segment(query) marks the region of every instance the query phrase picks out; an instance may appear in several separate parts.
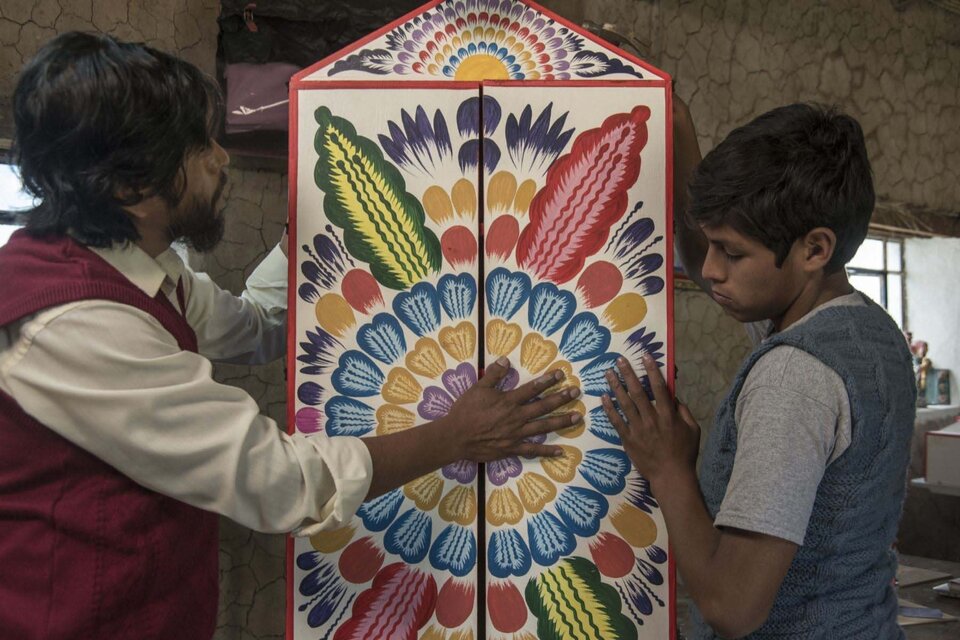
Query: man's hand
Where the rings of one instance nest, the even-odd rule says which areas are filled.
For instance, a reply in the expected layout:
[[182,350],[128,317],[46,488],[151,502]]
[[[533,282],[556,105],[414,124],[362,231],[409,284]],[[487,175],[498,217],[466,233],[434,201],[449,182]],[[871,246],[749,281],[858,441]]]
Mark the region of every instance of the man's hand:
[[617,366],[626,384],[626,389],[612,369],[607,372],[606,377],[622,413],[617,410],[609,395],[604,395],[602,399],[604,410],[620,437],[626,452],[639,472],[650,481],[655,494],[657,486],[680,473],[693,472],[699,447],[700,428],[687,407],[676,403],[654,360],[645,355],[643,361],[656,405],[651,403],[643,386],[628,362],[622,357],[618,359]]
[[488,366],[482,378],[456,401],[445,419],[451,429],[456,430],[455,442],[460,458],[482,463],[511,455],[526,456],[554,456],[563,454],[561,447],[538,444],[526,439],[569,427],[582,421],[580,413],[566,413],[544,417],[580,396],[580,389],[564,389],[541,398],[537,396],[563,379],[563,372],[558,370],[551,371],[511,391],[500,391],[497,386],[509,371],[509,361],[502,357],[496,362]]

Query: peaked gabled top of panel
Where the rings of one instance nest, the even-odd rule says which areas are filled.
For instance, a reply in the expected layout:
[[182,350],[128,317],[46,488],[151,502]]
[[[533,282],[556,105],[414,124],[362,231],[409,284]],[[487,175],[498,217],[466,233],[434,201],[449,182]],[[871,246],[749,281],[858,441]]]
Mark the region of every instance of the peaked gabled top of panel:
[[593,80],[665,80],[667,75],[528,0],[434,0],[296,75],[295,81],[367,80],[372,81]]

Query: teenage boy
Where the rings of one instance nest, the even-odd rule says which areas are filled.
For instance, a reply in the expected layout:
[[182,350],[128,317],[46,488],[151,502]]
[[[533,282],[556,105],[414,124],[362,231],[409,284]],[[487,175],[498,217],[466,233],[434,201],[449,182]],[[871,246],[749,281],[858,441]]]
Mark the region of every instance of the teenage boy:
[[624,362],[607,376],[617,404],[607,395],[603,404],[637,470],[647,478],[662,509],[680,574],[694,602],[692,637],[890,640],[904,637],[897,624],[897,600],[893,586],[897,559],[891,549],[901,515],[915,408],[915,387],[907,344],[887,312],[851,287],[844,268],[864,239],[874,203],[874,191],[861,128],[854,119],[830,109],[798,104],[772,110],[733,132],[701,161],[689,110],[678,100],[675,114],[677,249],[687,273],[731,316],[744,323],[757,346],[743,364],[717,414],[703,452],[698,483],[694,470],[700,429],[685,406],[676,403],[654,363],[644,362],[654,401],[652,405],[634,371]]

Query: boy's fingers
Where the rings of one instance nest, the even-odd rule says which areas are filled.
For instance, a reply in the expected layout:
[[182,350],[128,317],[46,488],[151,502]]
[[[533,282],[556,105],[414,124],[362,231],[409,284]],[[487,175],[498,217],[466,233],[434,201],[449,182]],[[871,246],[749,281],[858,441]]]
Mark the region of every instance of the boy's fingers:
[[608,370],[605,375],[608,383],[616,398],[621,410],[629,423],[642,416],[638,411],[637,405],[629,396],[626,389],[622,385],[613,370]]
[[638,410],[642,416],[652,409],[646,390],[643,387],[633,368],[625,358],[621,357],[617,359],[617,364],[626,384],[628,394],[637,406]]
[[510,366],[509,360],[505,357],[501,357],[485,368],[484,374],[478,381],[477,386],[492,388],[496,387],[509,370]]
[[647,355],[643,355],[643,361],[644,367],[647,373],[653,395],[658,407],[668,408],[672,404],[669,391],[662,375],[655,361]]
[[680,403],[678,405],[678,413],[682,420],[691,428],[699,429],[699,425],[686,404]]
[[535,397],[544,390],[554,385],[564,378],[565,373],[562,370],[556,369],[543,374],[543,375],[528,382],[507,393],[507,398],[518,403],[523,403]]
[[605,394],[601,398],[602,405],[609,420],[617,432],[623,443],[627,435],[627,425],[613,403],[609,395]]
[[576,412],[572,412],[544,418],[532,420],[524,424],[520,429],[518,434],[520,438],[528,438],[539,435],[551,433],[559,430],[567,428],[582,421],[582,415]]
[[526,421],[534,420],[550,413],[562,406],[570,402],[581,395],[580,388],[568,388],[550,394],[540,399],[528,403],[519,409],[521,417]]

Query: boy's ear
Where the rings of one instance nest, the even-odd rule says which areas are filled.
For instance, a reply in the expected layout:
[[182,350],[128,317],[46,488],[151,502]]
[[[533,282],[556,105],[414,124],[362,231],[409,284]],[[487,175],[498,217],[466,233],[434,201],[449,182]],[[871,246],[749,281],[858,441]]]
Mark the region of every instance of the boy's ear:
[[837,241],[835,233],[831,229],[824,227],[816,227],[807,233],[802,240],[803,246],[803,261],[805,270],[812,271],[824,269],[831,259],[836,248]]

